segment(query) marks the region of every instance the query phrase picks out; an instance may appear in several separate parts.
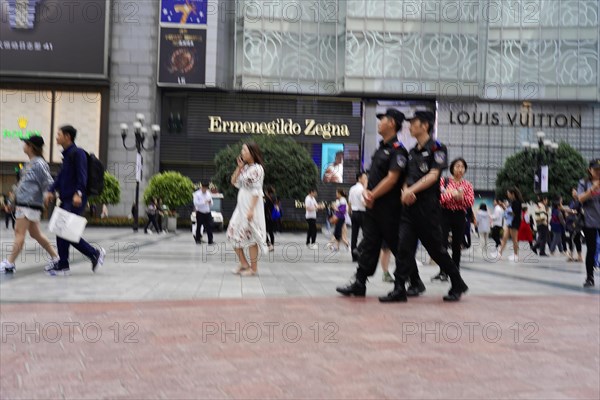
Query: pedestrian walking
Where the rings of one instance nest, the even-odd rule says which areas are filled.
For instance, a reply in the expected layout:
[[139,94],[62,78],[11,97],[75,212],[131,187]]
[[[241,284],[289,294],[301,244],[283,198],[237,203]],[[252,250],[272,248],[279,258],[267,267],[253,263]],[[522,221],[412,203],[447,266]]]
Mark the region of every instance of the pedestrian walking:
[[208,244],[213,245],[212,218],[211,207],[213,203],[212,196],[209,190],[209,186],[208,182],[203,182],[200,189],[193,193],[193,201],[196,212],[196,243],[201,244],[201,227],[203,227],[204,231],[208,238]]
[[[567,210],[566,227],[568,234],[569,252],[567,261],[583,262],[582,249],[582,231],[584,223],[584,219],[582,210],[582,206],[578,199],[577,188],[572,188],[572,199]],[[575,257],[575,249],[577,252],[577,257]]]
[[358,266],[355,275],[348,285],[338,287],[336,291],[346,296],[352,296],[365,297],[367,279],[375,273],[384,240],[396,258],[397,264],[398,234],[398,229],[401,211],[399,200],[404,179],[404,172],[408,159],[408,152],[397,138],[397,133],[401,130],[405,117],[399,110],[389,109],[383,114],[378,114],[378,133],[382,136],[382,140],[372,157],[367,187],[363,194],[366,210],[362,220],[363,237],[358,247]]
[[504,210],[503,203],[498,198],[494,198],[494,207],[492,215],[492,224],[490,236],[494,240],[495,244],[496,252],[501,243],[501,236],[503,225],[504,214]]
[[15,217],[14,213],[15,209],[14,202],[14,195],[12,191],[9,191],[7,195],[4,198],[4,203],[5,223],[6,229],[9,229],[9,221],[12,225],[12,229],[15,230]]
[[[441,215],[440,192],[440,177],[443,170],[447,168],[447,151],[445,146],[431,138],[436,116],[430,111],[417,111],[411,120],[410,128],[411,136],[417,140],[417,145],[410,151],[406,165],[406,181],[403,186],[402,197],[403,208],[398,237],[398,253],[395,274],[394,290],[378,299],[382,302],[406,302],[408,295],[418,295],[426,290],[421,281],[415,282],[415,274],[418,275],[415,254],[419,240],[433,259],[450,279],[452,286],[443,301],[459,301],[461,297],[468,289],[457,268],[443,245],[442,230],[440,226]],[[412,285],[407,289],[404,284],[410,279]]]
[[268,186],[264,196],[264,206],[265,220],[267,236],[267,244],[269,251],[274,251],[274,229],[275,223],[273,219],[273,214],[275,210],[275,191],[273,186]]
[[306,211],[305,216],[308,226],[306,243],[307,247],[313,250],[317,248],[316,241],[317,231],[316,220],[317,216],[317,212],[320,208],[316,199],[317,195],[317,190],[314,188],[312,188],[306,197],[304,202]]
[[477,226],[480,236],[483,240],[483,247],[484,251],[487,251],[487,243],[488,235],[490,234],[491,230],[492,217],[489,214],[486,203],[481,203],[476,218],[477,222]]
[[581,204],[583,212],[585,216],[584,221],[583,231],[586,243],[586,280],[583,287],[591,287],[595,286],[594,271],[595,258],[597,250],[597,236],[600,235],[600,157],[590,161],[588,171],[588,176],[579,181],[577,192],[579,196],[578,199]]
[[[55,181],[49,188],[45,198],[46,205],[55,198],[54,192],[58,191],[61,203],[60,208],[80,216],[86,208],[87,198],[86,190],[88,177],[87,171],[88,159],[84,150],[76,146],[75,142],[77,131],[73,126],[66,125],[59,128],[56,137],[56,143],[62,147],[63,162],[62,167]],[[60,260],[54,267],[48,270],[49,275],[70,275],[69,250],[71,245],[84,255],[91,260],[92,272],[96,272],[97,268],[103,265],[106,252],[103,248],[95,248],[82,238],[78,243],[73,243],[57,236],[58,253]]]
[[351,221],[352,230],[351,237],[351,243],[352,259],[355,263],[358,259],[357,243],[360,229],[361,231],[363,217],[366,210],[365,207],[363,197],[363,193],[367,186],[368,182],[368,178],[366,173],[363,172],[356,175],[356,184],[352,186],[348,194],[349,210]]
[[519,262],[519,256],[518,233],[521,224],[522,216],[522,203],[524,202],[521,194],[518,188],[514,187],[507,190],[507,196],[510,203],[509,212],[508,210],[510,220],[507,225],[508,229],[508,233],[505,233],[499,254],[501,258],[505,247],[510,239],[512,239],[514,255],[509,256],[509,261],[515,262]]
[[47,238],[40,230],[40,223],[43,210],[44,198],[44,193],[54,182],[51,176],[49,167],[43,156],[44,139],[40,136],[32,136],[23,140],[24,144],[23,150],[30,160],[21,171],[21,177],[16,189],[16,201],[15,214],[16,222],[15,235],[11,254],[0,263],[0,273],[14,272],[16,268],[15,261],[22,250],[27,232],[50,254],[50,261],[45,269],[50,270],[58,265],[59,257]]
[[[440,179],[440,202],[442,210],[442,236],[445,247],[449,249],[449,242],[448,238],[450,233],[452,234],[452,259],[457,268],[460,268],[461,255],[463,239],[466,233],[466,210],[471,208],[474,203],[474,193],[472,184],[463,178],[468,168],[466,161],[461,156],[452,161],[449,168],[451,177],[444,177]],[[438,274],[431,279],[447,281],[447,277],[441,270]]]

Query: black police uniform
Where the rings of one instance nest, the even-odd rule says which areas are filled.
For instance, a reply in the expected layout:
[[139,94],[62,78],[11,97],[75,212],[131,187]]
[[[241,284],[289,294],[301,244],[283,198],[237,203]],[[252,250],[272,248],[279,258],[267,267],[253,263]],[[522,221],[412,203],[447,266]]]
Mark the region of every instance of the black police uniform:
[[[438,181],[427,189],[417,194],[415,204],[403,207],[398,240],[399,245],[397,266],[395,272],[396,285],[405,282],[410,277],[411,283],[418,275],[414,258],[415,251],[419,239],[432,258],[451,279],[453,290],[459,294],[466,291],[467,287],[460,275],[459,271],[443,245],[441,223],[440,186]],[[409,187],[416,183],[433,169],[442,171],[448,167],[446,146],[431,139],[421,148],[415,146],[409,153],[406,171],[406,182]]]
[[400,177],[392,189],[382,196],[375,200],[372,208],[367,208],[363,218],[363,238],[358,247],[359,254],[356,280],[364,284],[369,276],[374,275],[378,263],[379,255],[383,240],[387,243],[397,260],[398,232],[402,208],[399,200],[405,177],[404,171],[408,160],[408,151],[400,142],[395,139],[386,143],[381,141],[379,147],[373,156],[368,182],[367,189],[371,191],[387,176],[389,171],[400,171]]

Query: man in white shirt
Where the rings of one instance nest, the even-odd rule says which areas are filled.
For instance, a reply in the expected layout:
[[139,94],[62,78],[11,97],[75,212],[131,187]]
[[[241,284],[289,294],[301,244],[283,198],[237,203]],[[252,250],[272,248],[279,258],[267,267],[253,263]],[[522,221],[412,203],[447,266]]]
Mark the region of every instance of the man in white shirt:
[[202,182],[202,188],[193,193],[193,200],[196,213],[196,243],[201,244],[201,226],[204,226],[204,231],[208,237],[208,244],[213,244],[212,222],[211,207],[213,202],[211,194],[208,189],[208,183]]
[[492,216],[492,224],[490,237],[493,239],[496,244],[496,248],[500,247],[501,239],[501,235],[500,235],[503,223],[504,208],[502,207],[499,199],[494,199],[494,208]]
[[362,227],[363,216],[366,209],[365,208],[363,197],[363,193],[367,185],[367,176],[365,172],[356,174],[356,179],[357,183],[351,187],[348,197],[349,205],[349,213],[351,217],[352,229],[351,243],[352,257],[353,262],[357,261],[359,256],[357,248],[357,242],[359,231]]
[[314,249],[316,248],[316,238],[317,232],[316,221],[317,211],[319,207],[316,198],[317,194],[317,190],[313,188],[305,198],[305,205],[306,213],[305,215],[308,226],[307,236],[306,243],[307,247]]

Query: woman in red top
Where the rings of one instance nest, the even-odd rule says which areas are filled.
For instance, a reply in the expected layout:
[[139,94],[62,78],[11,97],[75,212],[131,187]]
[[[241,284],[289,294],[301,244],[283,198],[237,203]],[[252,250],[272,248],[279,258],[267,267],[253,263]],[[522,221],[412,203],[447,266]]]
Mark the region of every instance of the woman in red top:
[[518,232],[518,242],[524,241],[529,243],[531,248],[533,245],[533,235],[532,230],[530,226],[530,219],[527,215],[528,207],[523,207],[521,222]]
[[[459,267],[461,255],[461,246],[465,231],[466,210],[473,207],[474,201],[474,191],[471,183],[463,178],[468,168],[466,161],[460,157],[452,161],[449,169],[452,176],[440,178],[440,184],[441,194],[440,199],[442,210],[442,228],[443,240],[447,249],[449,245],[448,240],[449,233],[452,232],[452,258],[457,267]],[[431,279],[448,280],[447,276],[441,272]]]

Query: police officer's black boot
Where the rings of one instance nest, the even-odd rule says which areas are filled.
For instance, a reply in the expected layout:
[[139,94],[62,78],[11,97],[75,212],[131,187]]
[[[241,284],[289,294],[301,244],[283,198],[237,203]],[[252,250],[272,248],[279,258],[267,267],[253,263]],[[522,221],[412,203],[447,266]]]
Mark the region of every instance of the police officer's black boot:
[[[390,292],[385,296],[379,297],[379,301],[383,303],[396,302],[407,302],[407,292],[404,283],[399,284],[395,284],[394,290]],[[395,281],[398,282],[398,280]]]
[[337,292],[345,296],[349,296],[364,297],[366,294],[366,284],[355,279],[348,284],[348,285],[335,288]]
[[418,296],[426,291],[426,288],[423,282],[419,278],[418,282],[412,283],[411,283],[406,291],[407,296],[410,297],[414,297]]
[[443,301],[453,302],[460,301],[461,295],[467,292],[469,288],[459,275],[458,277],[452,279],[452,286],[447,295],[443,297]]

